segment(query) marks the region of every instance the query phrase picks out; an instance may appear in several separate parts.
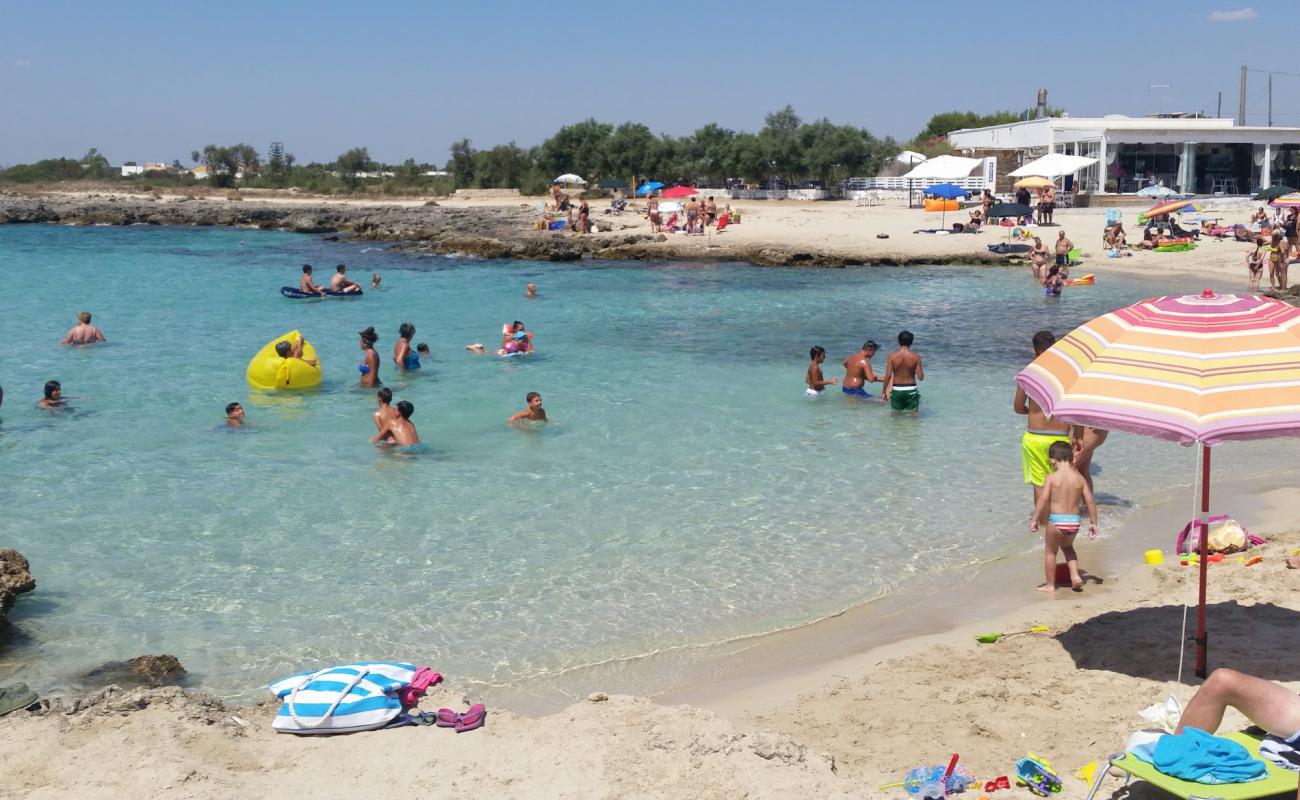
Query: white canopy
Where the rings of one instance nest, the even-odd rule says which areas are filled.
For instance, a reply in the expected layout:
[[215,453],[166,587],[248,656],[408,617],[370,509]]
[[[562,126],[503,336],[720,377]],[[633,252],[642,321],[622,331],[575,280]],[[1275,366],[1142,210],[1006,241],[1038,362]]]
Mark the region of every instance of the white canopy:
[[559,176],[552,182],[556,184],[586,184],[586,181],[576,174],[568,173]]
[[972,171],[980,165],[981,159],[942,155],[923,162],[901,177],[908,179],[929,179],[952,180],[968,177]]
[[1097,159],[1093,158],[1055,153],[1051,153],[1043,157],[1035,160],[1009,173],[1011,177],[1039,176],[1052,179],[1062,176],[1076,173],[1082,169],[1097,163]]
[[908,165],[914,165],[927,160],[926,156],[917,152],[909,150],[902,150],[892,159],[896,162]]

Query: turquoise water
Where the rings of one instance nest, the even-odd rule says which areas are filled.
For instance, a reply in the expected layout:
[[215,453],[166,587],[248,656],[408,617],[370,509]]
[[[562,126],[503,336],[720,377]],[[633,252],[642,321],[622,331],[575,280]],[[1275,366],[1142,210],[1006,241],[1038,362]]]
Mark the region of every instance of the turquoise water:
[[[293,234],[209,229],[14,227],[0,227],[0,276],[6,289],[1,319],[0,542],[28,555],[41,587],[21,602],[1,669],[43,686],[106,660],[162,651],[178,655],[201,684],[227,696],[248,696],[285,672],[344,659],[398,657],[430,663],[471,683],[514,686],[588,664],[800,624],[888,591],[905,581],[1035,546],[1024,529],[1029,493],[1021,482],[1012,375],[1030,358],[1029,335],[1043,327],[1062,332],[1098,313],[1171,287],[1111,277],[1047,301],[1020,270],[957,268],[786,270],[733,265],[551,264],[408,256]],[[869,336],[889,347],[901,327],[912,329],[927,371],[921,419],[894,417],[879,404],[802,397],[808,347],[823,344],[831,367]],[[1190,479],[1192,451],[1135,437],[1115,436],[1098,455],[1105,521]],[[380,331],[381,374],[401,399],[411,400],[425,451],[403,456],[371,447],[373,392],[356,389],[357,331],[372,324]],[[269,339],[298,327],[319,350],[327,377],[319,393],[268,396],[250,392],[242,375],[249,357]],[[308,260],[325,276],[342,260],[356,279],[381,271],[386,290],[348,301],[289,301],[276,294]],[[501,323],[514,318],[535,331],[539,354],[525,361],[471,356],[464,343],[496,343]],[[388,358],[400,322],[410,320],[434,354],[418,376],[397,376]],[[56,344],[80,308],[92,310],[109,344],[76,350]],[[555,424],[540,431],[513,431],[504,420],[538,390]],[[1279,462],[1266,443],[1216,455],[1216,470],[1237,472]],[[33,407],[47,378],[60,379],[76,411],[54,414]],[[225,402],[243,402],[254,428],[232,433],[221,427]],[[541,298],[525,300],[527,281],[539,284]]]

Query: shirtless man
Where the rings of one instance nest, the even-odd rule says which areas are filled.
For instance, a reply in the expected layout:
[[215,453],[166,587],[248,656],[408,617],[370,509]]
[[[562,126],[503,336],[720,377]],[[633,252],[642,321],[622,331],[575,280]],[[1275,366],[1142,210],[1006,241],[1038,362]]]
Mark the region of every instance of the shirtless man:
[[877,382],[881,380],[873,371],[870,361],[877,351],[877,345],[873,340],[869,340],[863,344],[861,349],[847,357],[843,362],[845,373],[841,383],[842,394],[865,399],[871,397],[863,385],[868,382]]
[[48,409],[56,409],[64,407],[64,403],[61,393],[61,385],[59,381],[51,380],[44,385],[43,393],[45,397],[37,402],[37,407]]
[[231,402],[225,407],[226,415],[226,426],[234,428],[241,428],[245,426],[245,412],[241,405],[237,402]]
[[312,281],[312,266],[309,264],[304,264],[302,268],[302,274],[299,287],[300,291],[306,294],[317,294],[321,296],[325,296],[325,289]]
[[1037,283],[1041,285],[1043,280],[1049,254],[1049,250],[1038,235],[1033,237],[1034,244],[1030,252],[1030,256],[1031,270]]
[[1065,230],[1058,231],[1058,238],[1055,244],[1055,264],[1064,270],[1068,265],[1068,255],[1070,251],[1074,246],[1073,242],[1067,238]]
[[508,424],[519,426],[523,423],[548,423],[548,417],[543,407],[541,394],[535,392],[528,392],[526,396],[527,408],[509,416]]
[[337,293],[355,293],[361,291],[361,287],[357,284],[346,277],[346,268],[344,264],[339,264],[336,268],[336,273],[331,279],[331,290]]
[[[1045,414],[1035,401],[1027,396],[1023,389],[1017,386],[1013,406],[1016,413],[1027,416],[1027,428],[1022,437],[1022,467],[1024,483],[1032,485],[1034,506],[1038,506],[1043,484],[1051,469],[1048,453],[1053,442],[1062,441],[1069,444],[1071,440],[1071,424],[1053,420]],[[1055,336],[1049,331],[1043,330],[1034,334],[1032,341],[1035,357],[1039,356],[1055,343]],[[1041,526],[1046,524],[1046,517],[1034,520]]]
[[538,295],[537,294],[537,289],[536,284],[529,282],[526,287],[526,297],[529,299],[536,299]]
[[920,395],[917,384],[924,379],[922,363],[919,355],[910,350],[914,337],[908,330],[902,330],[898,336],[899,349],[890,354],[887,360],[884,381],[885,385],[882,395],[882,402],[888,402],[894,411],[911,411],[914,417],[919,414]]
[[90,344],[106,341],[105,337],[97,327],[90,324],[92,317],[91,312],[82,311],[77,314],[78,324],[69,330],[60,344]]
[[396,404],[397,416],[387,421],[383,428],[370,440],[372,444],[380,444],[398,446],[407,446],[421,444],[414,426],[410,421],[414,408],[410,402],[403,400]]
[[1054,224],[1054,204],[1056,189],[1054,185],[1049,185],[1043,189],[1043,200],[1040,206],[1040,214],[1045,217],[1044,221],[1048,224]]
[[1300,696],[1279,684],[1227,668],[1219,668],[1213,671],[1187,704],[1180,718],[1176,733],[1182,733],[1186,727],[1195,727],[1213,734],[1222,722],[1227,707],[1234,707],[1253,723],[1272,735],[1284,740],[1293,746],[1300,745]]

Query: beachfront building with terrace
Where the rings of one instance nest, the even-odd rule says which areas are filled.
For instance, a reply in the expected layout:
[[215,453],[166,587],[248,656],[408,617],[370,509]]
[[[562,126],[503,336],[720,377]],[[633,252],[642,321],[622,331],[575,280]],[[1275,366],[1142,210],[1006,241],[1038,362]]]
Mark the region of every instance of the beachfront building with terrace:
[[1300,128],[1238,126],[1232,119],[1171,116],[1133,118],[1120,115],[1100,117],[1050,117],[987,127],[952,131],[947,138],[962,156],[997,157],[1002,168],[997,191],[1008,191],[1012,179],[1005,176],[1019,166],[1053,152],[1096,159],[1095,163],[1061,179],[1061,188],[1087,204],[1089,196],[1132,195],[1154,183],[1182,194],[1245,195],[1276,184],[1300,186]]

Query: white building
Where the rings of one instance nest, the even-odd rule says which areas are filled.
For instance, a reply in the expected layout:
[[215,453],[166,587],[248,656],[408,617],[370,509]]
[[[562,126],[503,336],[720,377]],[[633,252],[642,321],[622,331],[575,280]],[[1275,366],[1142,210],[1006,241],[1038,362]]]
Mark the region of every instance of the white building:
[[120,168],[120,173],[122,177],[127,177],[137,175],[141,175],[145,172],[146,168],[145,166],[129,162],[124,164]]
[[1080,172],[1078,190],[1087,193],[1132,193],[1155,182],[1184,193],[1249,194],[1274,184],[1300,185],[1300,128],[1236,126],[1232,119],[1173,117],[1130,118],[1119,114],[1096,118],[1045,118],[974,129],[960,129],[949,134],[949,143],[964,154],[997,155],[1005,172],[1050,152],[1097,158],[1099,163]]

